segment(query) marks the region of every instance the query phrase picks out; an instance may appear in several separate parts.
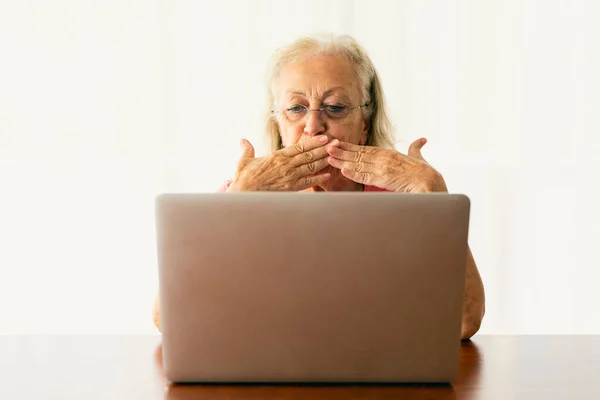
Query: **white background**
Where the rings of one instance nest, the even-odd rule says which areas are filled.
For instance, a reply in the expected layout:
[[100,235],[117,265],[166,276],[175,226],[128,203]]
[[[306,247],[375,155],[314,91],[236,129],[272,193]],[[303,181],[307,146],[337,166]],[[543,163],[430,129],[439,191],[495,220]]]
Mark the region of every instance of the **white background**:
[[213,191],[230,175],[239,154],[236,141],[244,135],[254,143],[261,154],[266,151],[262,122],[264,110],[264,72],[267,58],[276,47],[301,35],[324,31],[352,34],[366,47],[380,73],[402,152],[415,137],[429,138],[423,154],[444,175],[451,191],[469,194],[472,201],[470,242],[487,290],[487,314],[480,333],[501,334],[600,333],[600,258],[600,213],[598,205],[600,134],[600,1],[561,0],[265,1],[104,0],[0,1],[0,333],[152,333],[152,307],[157,288],[153,204],[155,194],[165,191]]

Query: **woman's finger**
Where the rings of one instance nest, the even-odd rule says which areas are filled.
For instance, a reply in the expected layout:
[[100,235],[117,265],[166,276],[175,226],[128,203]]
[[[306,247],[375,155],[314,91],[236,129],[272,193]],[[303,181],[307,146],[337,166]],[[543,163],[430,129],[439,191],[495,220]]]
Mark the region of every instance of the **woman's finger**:
[[295,169],[294,177],[299,178],[311,175],[316,173],[326,168],[329,164],[327,158],[322,158],[322,159],[311,162],[300,166]]
[[303,152],[292,157],[291,164],[295,166],[299,166],[303,165],[322,159],[327,158],[328,154],[327,148],[328,144],[323,145],[311,150]]
[[340,160],[358,162],[372,162],[374,158],[372,154],[369,154],[363,151],[358,151],[356,152],[344,150],[340,148],[336,147],[328,147],[328,154],[332,157]]
[[376,175],[366,172],[359,172],[355,171],[345,168],[341,169],[342,175],[351,180],[358,183],[371,186],[377,186],[376,181]]
[[307,176],[299,179],[296,184],[291,190],[299,191],[323,184],[329,180],[331,175],[330,173],[325,173],[319,175],[311,176]]
[[340,169],[348,169],[357,172],[376,172],[377,168],[375,164],[364,162],[344,161],[330,156],[327,160],[329,164],[336,168]]
[[341,155],[344,159],[358,162],[363,161],[375,163],[378,158],[385,152],[385,149],[380,149],[370,146],[362,146],[340,141],[336,146],[327,146],[331,156],[332,155]]
[[247,163],[255,158],[255,151],[253,146],[248,139],[241,138],[239,144],[240,148],[242,152],[238,161],[238,169],[242,169]]
[[370,147],[357,145],[347,142],[339,141],[339,143],[338,147],[341,149],[354,152],[364,151],[366,151],[362,149],[368,148]]
[[319,135],[308,139],[300,141],[294,144],[283,149],[279,150],[282,154],[289,157],[293,157],[300,154],[314,149],[318,147],[322,146],[327,143],[329,139],[326,135]]
[[420,138],[411,143],[407,152],[408,156],[419,159],[425,161],[425,160],[422,155],[421,150],[423,146],[427,143],[427,139],[425,138]]

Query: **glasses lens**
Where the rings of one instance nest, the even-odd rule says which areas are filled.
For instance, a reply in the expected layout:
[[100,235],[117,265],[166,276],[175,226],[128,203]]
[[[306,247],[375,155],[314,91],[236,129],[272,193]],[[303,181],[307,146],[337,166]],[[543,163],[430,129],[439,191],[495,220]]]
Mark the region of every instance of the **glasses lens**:
[[308,110],[306,106],[302,105],[294,105],[285,109],[285,114],[288,119],[292,121],[297,121],[301,119],[306,115],[307,111]]
[[336,120],[344,118],[348,115],[350,110],[349,107],[344,106],[332,105],[326,105],[324,106],[325,112],[328,118]]

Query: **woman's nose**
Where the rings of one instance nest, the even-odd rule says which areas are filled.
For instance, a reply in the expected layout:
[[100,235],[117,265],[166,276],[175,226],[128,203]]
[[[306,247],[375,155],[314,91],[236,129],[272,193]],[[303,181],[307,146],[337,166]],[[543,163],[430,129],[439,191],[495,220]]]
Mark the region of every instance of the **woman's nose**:
[[305,122],[304,133],[308,135],[313,136],[324,133],[326,128],[322,113],[318,110],[309,110],[305,118]]

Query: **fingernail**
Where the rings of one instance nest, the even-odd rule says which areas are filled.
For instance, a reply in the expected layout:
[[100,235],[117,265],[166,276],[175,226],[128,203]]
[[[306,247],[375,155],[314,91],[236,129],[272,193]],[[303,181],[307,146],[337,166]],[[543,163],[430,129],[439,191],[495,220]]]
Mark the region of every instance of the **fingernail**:
[[319,140],[322,143],[326,143],[328,140],[327,136],[321,136]]

